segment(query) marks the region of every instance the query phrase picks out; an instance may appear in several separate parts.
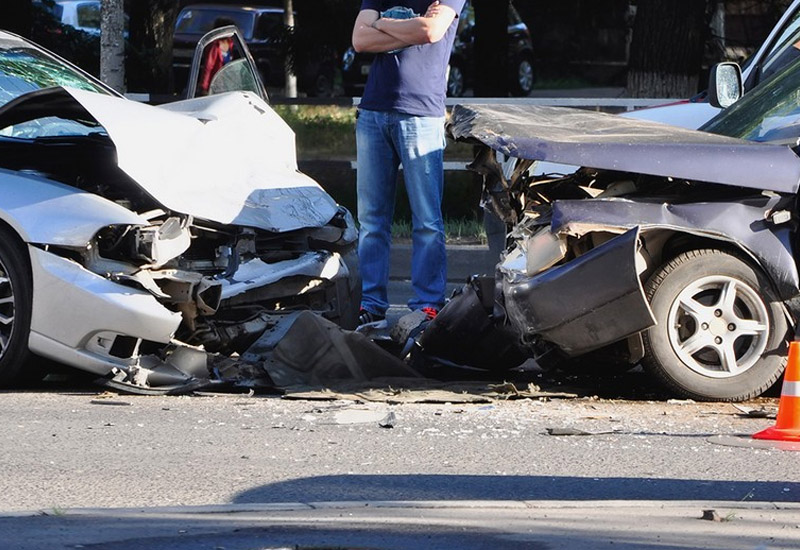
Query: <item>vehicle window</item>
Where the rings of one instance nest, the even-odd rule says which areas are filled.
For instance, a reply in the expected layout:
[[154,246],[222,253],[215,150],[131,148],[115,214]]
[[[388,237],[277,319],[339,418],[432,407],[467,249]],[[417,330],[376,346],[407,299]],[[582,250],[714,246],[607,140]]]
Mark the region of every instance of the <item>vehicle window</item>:
[[34,139],[70,136],[88,136],[94,134],[105,134],[105,129],[93,122],[88,121],[84,123],[78,121],[56,117],[42,117],[37,119],[14,124],[0,129],[0,136],[21,139]]
[[764,58],[760,71],[760,76],[759,80],[765,80],[785,66],[794,59],[800,55],[800,10],[787,23],[769,51]]
[[100,29],[100,6],[99,2],[89,2],[87,3],[83,3],[77,6],[77,26],[79,27],[95,29]]
[[246,59],[238,59],[224,66],[215,74],[210,83],[209,90],[209,94],[217,94],[232,91],[245,91],[258,92],[258,88],[256,79]]
[[282,13],[274,12],[266,12],[261,14],[256,25],[256,28],[252,38],[259,40],[264,40],[279,35],[284,25]]
[[219,38],[211,42],[205,47],[196,87],[199,95],[210,95],[233,91],[250,91],[259,93],[258,80],[238,41],[229,36]]
[[232,10],[222,10],[196,9],[192,8],[181,12],[178,17],[175,32],[177,33],[202,35],[215,28],[215,22],[220,18],[232,19],[246,40],[252,39],[255,14],[251,13]]
[[761,142],[772,141],[782,141],[800,136],[800,59],[799,57],[772,78],[757,86],[740,100],[703,126],[700,130],[718,134]]

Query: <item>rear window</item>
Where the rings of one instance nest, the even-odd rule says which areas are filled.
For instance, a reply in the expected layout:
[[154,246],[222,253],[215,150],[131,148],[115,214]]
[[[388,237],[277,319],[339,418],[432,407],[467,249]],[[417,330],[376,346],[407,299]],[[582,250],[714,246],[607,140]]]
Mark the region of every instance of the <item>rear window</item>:
[[178,16],[175,33],[203,35],[218,26],[216,23],[219,18],[223,18],[233,20],[245,39],[249,40],[253,38],[253,32],[255,13],[234,10],[214,9],[190,8],[183,10]]

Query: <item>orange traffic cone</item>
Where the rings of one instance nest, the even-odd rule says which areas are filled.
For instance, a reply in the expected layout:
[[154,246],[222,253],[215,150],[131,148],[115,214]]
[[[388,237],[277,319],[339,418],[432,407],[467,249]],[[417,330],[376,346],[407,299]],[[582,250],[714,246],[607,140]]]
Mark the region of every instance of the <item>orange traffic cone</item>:
[[792,341],[789,348],[789,352],[777,417],[775,426],[766,429],[753,435],[752,438],[756,439],[790,441],[800,441],[800,342]]

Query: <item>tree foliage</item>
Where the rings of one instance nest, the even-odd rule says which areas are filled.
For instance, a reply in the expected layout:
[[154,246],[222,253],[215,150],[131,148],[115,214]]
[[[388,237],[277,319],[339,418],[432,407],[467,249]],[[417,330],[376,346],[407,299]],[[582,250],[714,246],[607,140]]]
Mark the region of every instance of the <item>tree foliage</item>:
[[33,20],[33,15],[32,4],[30,0],[4,0],[3,5],[3,19],[2,28],[18,34],[24,37],[30,37],[31,35]]
[[99,37],[76,29],[68,25],[64,25],[52,14],[53,0],[41,0],[43,2],[31,5],[32,27],[28,34],[20,33],[24,36],[29,36],[37,43],[45,48],[58,54],[93,75],[99,75]]

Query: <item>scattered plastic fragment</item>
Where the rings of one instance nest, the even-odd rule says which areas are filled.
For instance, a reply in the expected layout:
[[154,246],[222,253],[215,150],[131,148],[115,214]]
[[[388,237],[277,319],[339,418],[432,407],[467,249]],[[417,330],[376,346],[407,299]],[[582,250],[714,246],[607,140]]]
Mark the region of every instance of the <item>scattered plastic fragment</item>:
[[378,425],[382,428],[390,429],[395,427],[396,421],[396,416],[394,412],[390,411],[383,419],[379,421]]

